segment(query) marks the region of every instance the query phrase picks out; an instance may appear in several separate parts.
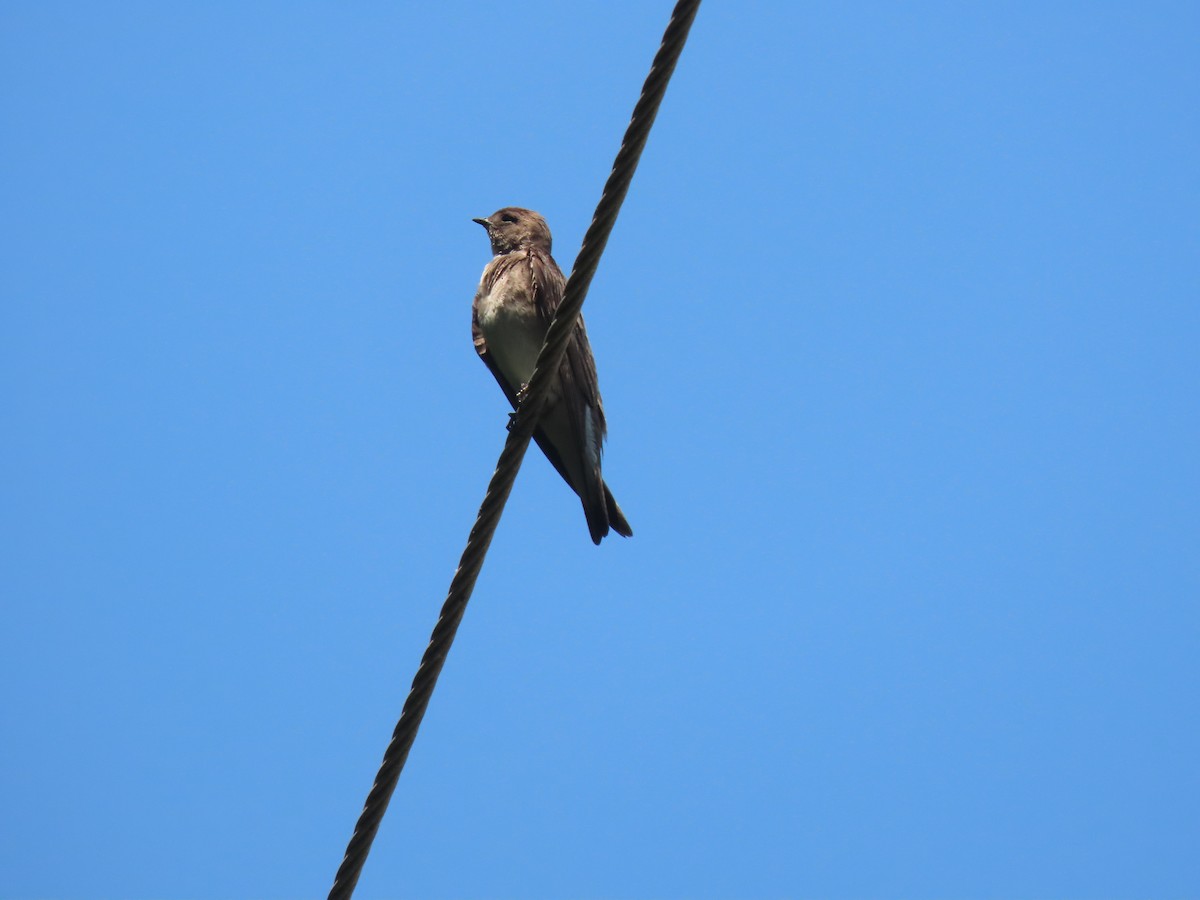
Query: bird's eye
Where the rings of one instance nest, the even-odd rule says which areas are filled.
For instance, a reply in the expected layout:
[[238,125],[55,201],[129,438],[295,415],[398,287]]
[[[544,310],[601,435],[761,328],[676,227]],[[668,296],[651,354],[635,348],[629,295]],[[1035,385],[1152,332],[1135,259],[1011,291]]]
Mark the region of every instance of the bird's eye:
[[501,217],[503,222],[510,223],[515,223],[517,220],[515,216],[511,214],[505,214]]

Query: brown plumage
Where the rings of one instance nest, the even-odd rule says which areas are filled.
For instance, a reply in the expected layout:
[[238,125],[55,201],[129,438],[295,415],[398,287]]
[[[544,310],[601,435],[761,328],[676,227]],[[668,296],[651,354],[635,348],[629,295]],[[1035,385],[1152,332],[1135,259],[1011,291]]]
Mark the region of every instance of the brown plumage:
[[[565,278],[551,255],[551,234],[545,221],[537,212],[509,206],[488,217],[474,220],[487,229],[495,256],[485,268],[473,302],[472,333],[475,347],[515,410],[519,391],[527,384],[551,320],[564,294]],[[592,541],[598,545],[611,529],[628,538],[633,532],[601,476],[601,458],[606,426],[594,360],[583,322],[580,316],[533,438],[553,465],[581,499]]]

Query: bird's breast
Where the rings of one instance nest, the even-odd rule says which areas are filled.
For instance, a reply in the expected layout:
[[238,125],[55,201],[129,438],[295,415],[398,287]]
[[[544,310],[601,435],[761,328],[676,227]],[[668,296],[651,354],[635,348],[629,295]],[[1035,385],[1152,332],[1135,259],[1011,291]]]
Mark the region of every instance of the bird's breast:
[[537,357],[545,336],[545,331],[531,294],[531,283],[529,273],[523,265],[509,266],[493,280],[489,291],[485,289],[489,280],[489,273],[485,271],[477,303],[477,319],[489,353],[496,365],[515,389],[528,382],[532,374]]

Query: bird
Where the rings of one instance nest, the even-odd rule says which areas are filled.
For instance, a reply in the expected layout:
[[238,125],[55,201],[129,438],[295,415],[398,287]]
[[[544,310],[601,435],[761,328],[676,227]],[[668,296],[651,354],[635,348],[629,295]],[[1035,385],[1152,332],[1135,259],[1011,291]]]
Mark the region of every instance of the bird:
[[[494,256],[484,269],[472,306],[472,335],[474,347],[516,410],[530,379],[547,330],[562,299],[566,280],[551,254],[552,236],[545,219],[539,213],[519,207],[505,207],[485,218],[472,219],[486,229]],[[607,429],[595,364],[582,317],[577,321],[533,437],[541,450],[582,502],[591,539],[598,546],[610,530],[631,538],[633,531],[601,475],[602,448]]]

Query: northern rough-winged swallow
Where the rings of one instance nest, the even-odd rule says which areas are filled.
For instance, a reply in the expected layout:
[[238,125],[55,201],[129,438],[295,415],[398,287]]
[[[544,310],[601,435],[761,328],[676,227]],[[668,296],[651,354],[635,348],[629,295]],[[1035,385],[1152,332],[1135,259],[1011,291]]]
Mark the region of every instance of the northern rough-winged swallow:
[[[565,290],[565,278],[551,255],[551,232],[542,216],[526,208],[506,207],[485,218],[473,219],[486,229],[495,255],[484,270],[472,307],[472,334],[476,349],[516,410],[520,392],[528,383],[548,328]],[[601,476],[601,458],[606,426],[593,356],[581,316],[577,322],[533,439],[582,502],[591,538],[596,545],[612,530],[628,538],[633,532]]]

